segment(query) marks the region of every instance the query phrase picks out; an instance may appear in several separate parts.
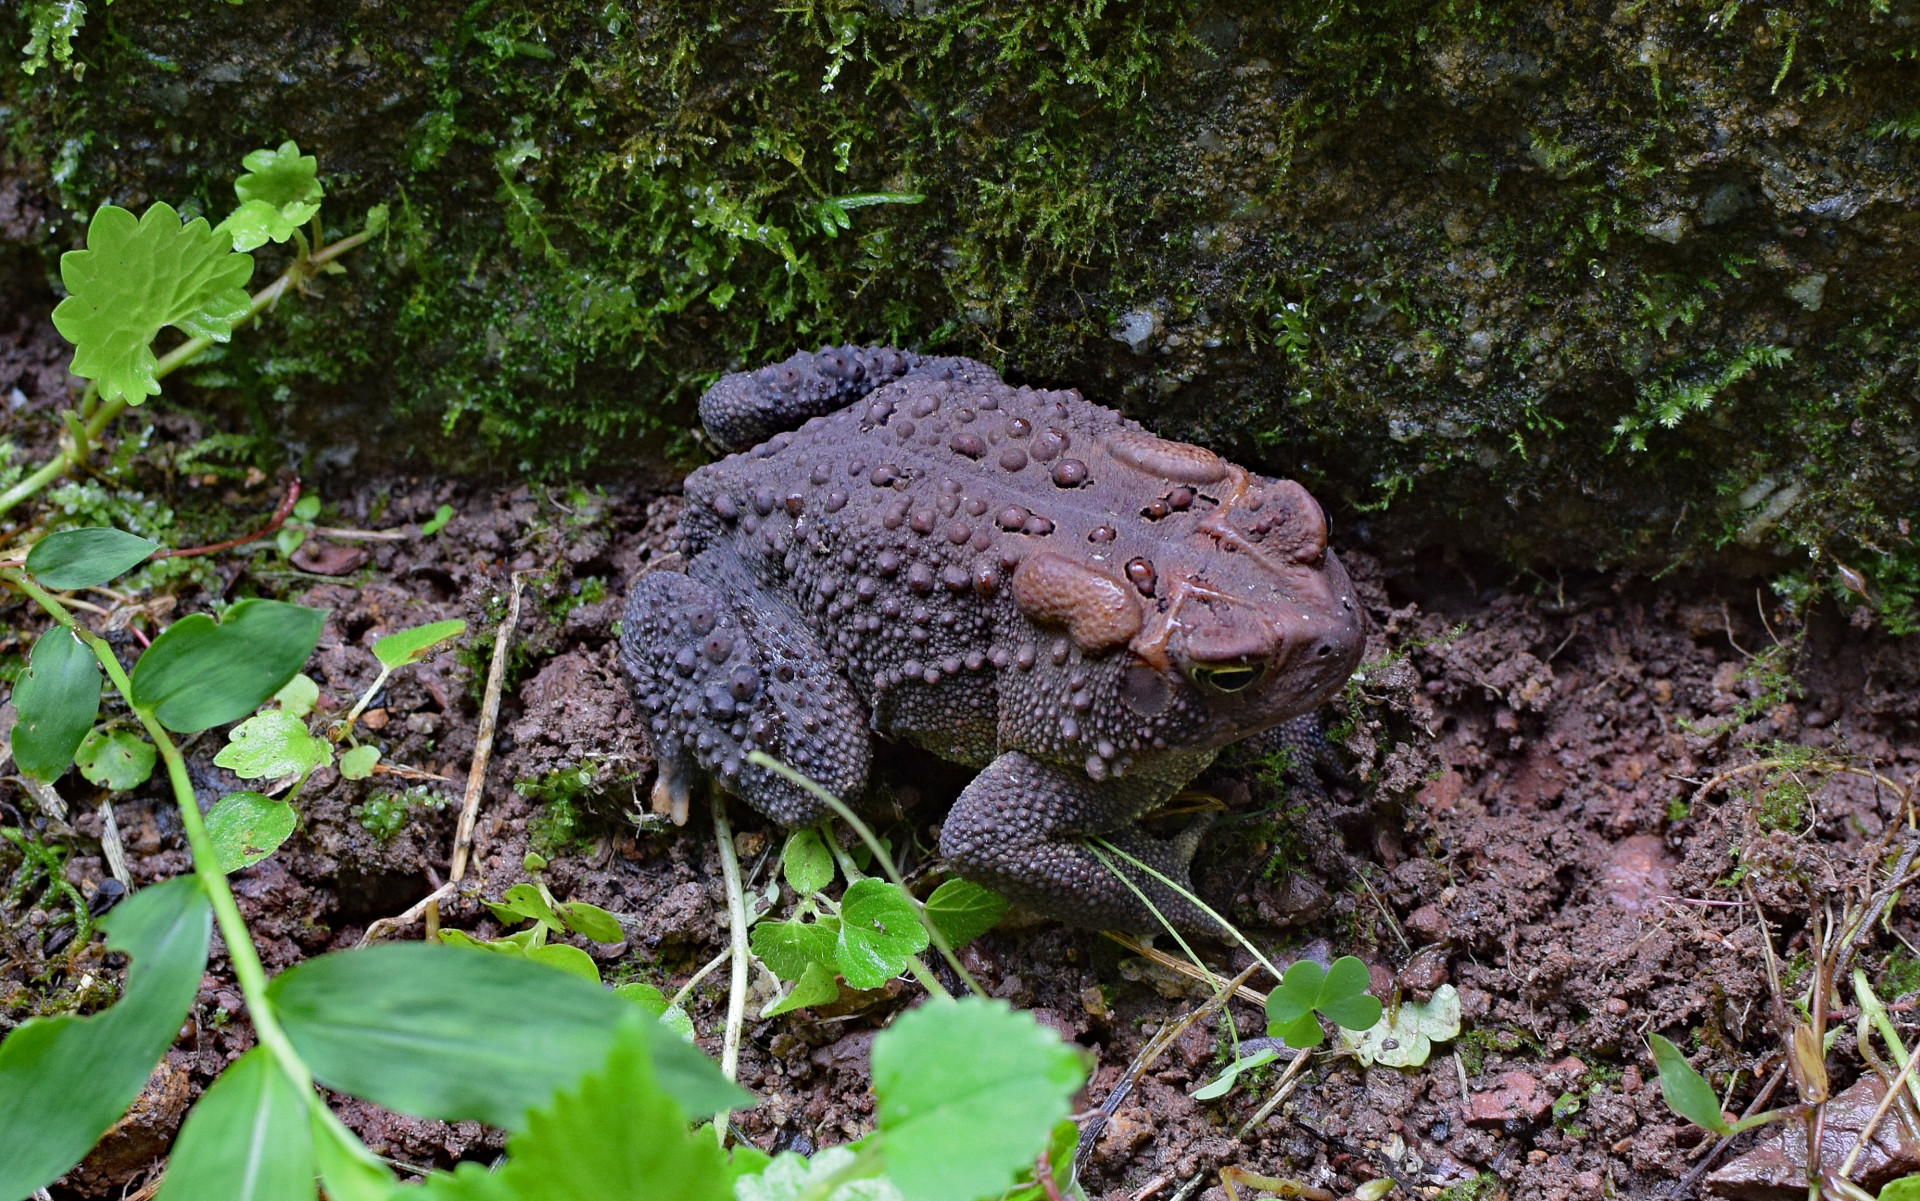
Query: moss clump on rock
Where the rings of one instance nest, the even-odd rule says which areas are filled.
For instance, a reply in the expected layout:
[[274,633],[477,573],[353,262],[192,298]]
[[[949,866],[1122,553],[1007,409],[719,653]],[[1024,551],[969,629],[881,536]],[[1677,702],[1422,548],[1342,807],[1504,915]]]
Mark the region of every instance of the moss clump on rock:
[[[960,2],[642,5],[579,0],[457,6],[317,0],[231,6],[124,0],[96,14],[70,43],[83,72],[0,66],[15,241],[69,246],[94,204],[167,200],[224,212],[232,166],[247,149],[292,137],[320,157],[345,216],[377,201],[392,205],[392,232],[322,304],[290,312],[298,337],[247,334],[199,383],[309,437],[397,439],[416,421],[453,433],[436,451],[576,470],[625,459],[638,438],[690,456],[691,399],[718,373],[831,340],[885,341],[979,355],[1018,378],[1077,384],[1159,427],[1301,478],[1383,540],[1435,539],[1535,563],[1812,563],[1806,586],[1853,572],[1879,603],[1912,603],[1920,448],[1916,419],[1920,12],[1917,0],[1621,4]],[[26,4],[14,44],[26,43],[38,4]]]

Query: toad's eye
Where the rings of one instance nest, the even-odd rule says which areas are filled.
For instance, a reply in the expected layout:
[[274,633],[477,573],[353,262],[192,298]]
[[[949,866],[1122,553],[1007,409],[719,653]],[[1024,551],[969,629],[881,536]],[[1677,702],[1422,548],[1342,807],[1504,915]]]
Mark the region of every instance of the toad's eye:
[[1193,670],[1196,681],[1218,692],[1231,694],[1242,691],[1254,684],[1264,672],[1260,665],[1230,665],[1215,667],[1200,667]]

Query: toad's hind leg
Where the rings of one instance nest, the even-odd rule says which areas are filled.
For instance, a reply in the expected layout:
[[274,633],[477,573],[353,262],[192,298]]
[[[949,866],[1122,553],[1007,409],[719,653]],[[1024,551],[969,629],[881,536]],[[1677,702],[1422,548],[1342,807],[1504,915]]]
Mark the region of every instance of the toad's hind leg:
[[817,820],[828,808],[809,792],[746,760],[750,750],[761,750],[849,802],[865,789],[870,753],[864,711],[815,638],[783,604],[759,591],[744,570],[726,570],[704,554],[689,569],[713,580],[668,572],[649,573],[634,584],[625,615],[620,650],[648,724],[660,772],[655,801],[666,800],[682,821],[691,767],[696,764],[756,809],[788,827]]
[[811,417],[823,416],[849,405],[871,391],[907,374],[926,375],[978,384],[998,383],[1000,376],[984,364],[966,358],[924,356],[887,347],[842,346],[797,353],[782,362],[724,376],[707,390],[699,402],[700,419],[710,435],[729,450],[744,450],[781,431],[796,429]]
[[1172,770],[1099,781],[1038,761],[1022,752],[1004,751],[961,793],[942,829],[939,850],[963,876],[996,888],[1046,916],[1085,926],[1150,932],[1163,928],[1146,901],[1175,927],[1212,928],[1212,920],[1173,889],[1104,847],[1105,863],[1088,847],[1087,838],[1099,837],[1191,892],[1187,869],[1206,823],[1196,822],[1170,841],[1154,839],[1138,825],[1138,816],[1153,809],[1199,769],[1190,763]]

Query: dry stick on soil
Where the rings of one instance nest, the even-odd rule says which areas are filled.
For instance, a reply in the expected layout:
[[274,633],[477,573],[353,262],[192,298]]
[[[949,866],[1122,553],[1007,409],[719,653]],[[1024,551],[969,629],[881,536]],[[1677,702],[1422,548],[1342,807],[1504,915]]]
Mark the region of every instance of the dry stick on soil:
[[[725,795],[716,780],[710,787],[716,841],[726,887],[731,931],[731,973],[727,1019],[723,1040],[721,1070],[728,1080],[736,1080],[741,1032],[743,1027],[748,976],[748,926],[743,894],[743,884],[732,833],[725,812]],[[730,1114],[722,1113],[716,1116],[713,1124],[718,1142],[724,1149]]]
[[457,890],[457,882],[449,881],[398,916],[379,919],[369,925],[355,946],[364,948],[376,939],[409,927],[425,913],[428,909]]
[[[1164,968],[1200,981],[1215,989],[1221,988],[1226,982],[1226,977],[1208,971],[1203,963],[1197,966],[1144,944],[1121,932],[1102,930],[1103,936],[1132,952],[1145,958]],[[1257,1006],[1264,1006],[1267,997],[1242,984],[1233,990],[1236,996]]]
[[[497,632],[491,659],[463,806],[457,829],[448,882],[453,885],[465,876],[479,804],[484,790],[485,774],[490,758],[509,648],[520,612],[522,573],[516,572],[510,576],[511,589],[508,611]],[[437,938],[439,927],[438,903],[434,902],[426,907],[427,939]]]
[[1274,1093],[1237,1132],[1236,1139],[1245,1139],[1249,1132],[1266,1120],[1291,1093],[1297,1085],[1305,1067],[1311,1059],[1310,1049],[1302,1049],[1297,1052],[1278,1082]]
[[1094,1118],[1080,1134],[1075,1156],[1076,1164],[1083,1160],[1114,1113],[1149,1067],[1181,1035],[1194,1024],[1210,1016],[1224,1006],[1260,966],[1252,964],[1231,981],[1217,984],[1215,993],[1190,1013],[1164,1027],[1141,1050],[1102,1103]]

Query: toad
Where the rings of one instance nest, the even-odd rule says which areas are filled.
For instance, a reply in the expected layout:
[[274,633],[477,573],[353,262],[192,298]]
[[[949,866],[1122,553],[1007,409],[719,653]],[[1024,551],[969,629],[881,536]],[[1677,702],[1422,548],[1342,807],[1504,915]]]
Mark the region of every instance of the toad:
[[678,534],[686,570],[646,573],[632,585],[620,646],[659,764],[654,806],[684,821],[695,768],[785,826],[816,822],[826,810],[815,797],[747,760],[756,748],[850,800],[866,788],[873,736],[908,740],[979,770],[940,828],[939,850],[954,870],[1052,917],[1086,926],[1152,930],[1160,925],[1147,903],[1178,925],[1205,926],[1206,918],[1154,876],[1094,850],[1103,839],[1183,885],[1204,820],[1162,840],[1140,825],[1230,743],[1308,712],[1346,682],[1362,653],[1362,617],[1346,573],[1329,550],[1323,510],[1299,483],[1256,475],[1201,447],[1162,439],[1077,392],[1010,386],[980,362],[849,345],[722,378],[700,400],[703,425],[733,455],[689,475]]

